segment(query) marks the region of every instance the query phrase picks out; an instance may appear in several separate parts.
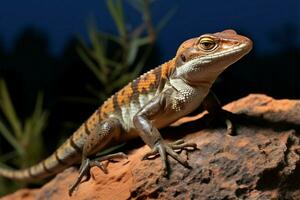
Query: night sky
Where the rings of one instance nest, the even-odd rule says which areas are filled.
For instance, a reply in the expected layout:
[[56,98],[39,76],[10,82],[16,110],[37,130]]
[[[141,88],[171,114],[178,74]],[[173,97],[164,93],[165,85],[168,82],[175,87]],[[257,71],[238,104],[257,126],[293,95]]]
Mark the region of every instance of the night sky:
[[[250,54],[226,71],[215,85],[218,94],[225,103],[244,96],[250,93],[264,93],[277,98],[300,98],[300,83],[298,74],[300,74],[300,36],[300,1],[296,0],[226,0],[203,1],[197,0],[154,0],[151,9],[153,17],[153,23],[157,24],[170,10],[175,10],[175,13],[159,34],[154,51],[155,57],[144,67],[144,72],[174,57],[178,46],[184,40],[206,33],[218,32],[230,28],[234,29],[252,39],[254,43],[254,47]],[[5,78],[12,91],[17,91],[18,98],[25,98],[20,104],[28,103],[22,107],[28,107],[35,99],[37,91],[44,91],[47,105],[57,108],[57,102],[61,102],[62,96],[87,96],[79,93],[86,90],[86,85],[95,77],[86,67],[79,57],[74,44],[74,38],[82,38],[88,43],[88,25],[94,22],[99,30],[111,33],[117,33],[116,28],[106,6],[106,0],[91,0],[87,1],[77,0],[53,0],[49,1],[33,0],[23,1],[17,0],[3,1],[0,7],[0,54],[5,55],[0,60],[0,78]],[[140,14],[127,2],[135,0],[124,0],[125,15],[129,23],[128,28],[134,27],[140,23]],[[28,31],[28,27],[34,28],[34,32]],[[68,103],[71,108],[74,106]]]
[[[212,1],[188,0],[156,0],[153,5],[154,21],[158,21],[167,11],[173,8],[178,10],[166,27],[164,28],[159,37],[159,45],[163,60],[168,59],[172,57],[179,43],[187,38],[208,32],[214,32],[229,28],[240,30],[247,34],[254,40],[255,48],[257,52],[262,54],[277,51],[279,47],[272,43],[269,38],[271,32],[277,31],[288,24],[292,24],[299,29],[300,19],[299,14],[300,8],[298,0],[248,0],[244,1],[238,0],[216,0]],[[87,1],[77,0],[53,0],[49,1],[33,0],[22,1],[18,0],[9,0],[1,3],[0,10],[0,37],[4,42],[6,48],[12,48],[14,40],[25,27],[32,26],[40,29],[46,33],[50,41],[51,52],[57,55],[61,52],[64,45],[72,35],[87,38],[87,24],[92,19],[96,19],[98,28],[109,31],[113,31],[114,27],[103,0],[91,0]],[[133,9],[128,9],[129,18],[134,22],[137,16]],[[294,39],[289,42],[297,42]]]

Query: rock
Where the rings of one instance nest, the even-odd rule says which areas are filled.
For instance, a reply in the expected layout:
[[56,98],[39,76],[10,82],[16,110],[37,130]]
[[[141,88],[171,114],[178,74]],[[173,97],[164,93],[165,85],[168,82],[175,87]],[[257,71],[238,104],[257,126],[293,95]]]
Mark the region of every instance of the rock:
[[81,184],[72,197],[68,197],[68,186],[72,184],[77,175],[77,171],[74,167],[70,168],[59,174],[55,178],[39,189],[23,189],[1,199],[13,199],[103,199],[107,200],[130,199],[261,199],[300,199],[300,141],[299,137],[300,129],[300,100],[275,100],[264,95],[253,94],[229,104],[223,108],[236,114],[229,115],[235,126],[236,134],[232,136],[226,135],[225,125],[214,120],[209,115],[204,113],[192,118],[184,118],[173,124],[173,127],[162,130],[166,137],[173,140],[184,137],[187,142],[196,142],[199,150],[189,152],[183,151],[180,155],[188,159],[192,169],[187,169],[170,158],[172,172],[168,178],[161,176],[161,160],[157,158],[152,160],[141,161],[141,157],[150,150],[146,145],[132,150],[135,143],[127,145],[129,157],[118,162],[109,162],[109,174],[104,174],[97,168],[92,168],[93,179]]

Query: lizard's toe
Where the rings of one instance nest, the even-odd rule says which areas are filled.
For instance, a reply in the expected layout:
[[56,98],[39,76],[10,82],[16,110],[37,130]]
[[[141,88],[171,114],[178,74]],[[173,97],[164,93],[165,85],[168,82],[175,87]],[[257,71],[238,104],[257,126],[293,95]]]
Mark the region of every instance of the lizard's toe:
[[160,155],[162,162],[162,175],[167,177],[169,168],[169,163],[167,157],[168,154],[170,156],[178,162],[185,167],[190,169],[191,167],[188,163],[186,159],[182,158],[179,154],[180,151],[185,150],[193,150],[197,149],[197,147],[196,143],[187,143],[183,140],[178,140],[173,143],[169,144],[163,141],[158,142],[152,150],[152,151],[144,155],[142,159],[144,160],[147,159],[151,159],[155,158],[159,155]]
[[181,152],[179,151],[186,150],[192,151],[196,149],[197,149],[197,144],[195,143],[187,143],[183,140],[179,140],[175,141],[176,142],[170,144],[170,146],[173,150],[177,151]]
[[144,155],[141,160],[149,160],[154,159],[159,156],[158,148],[156,147],[155,146],[152,150]]
[[[79,171],[79,175],[73,185],[70,186],[69,191],[69,196],[73,195],[72,194],[76,189],[79,185],[80,183],[85,182],[89,180],[91,176],[90,171],[91,167],[97,166],[95,167],[97,167],[106,174],[108,173],[107,166],[108,166],[108,162],[107,162],[104,164],[101,162],[106,160],[109,161],[113,159],[127,158],[126,154],[119,152],[120,153],[111,154],[103,156],[99,156],[91,160],[87,158],[85,159],[84,160],[81,165]],[[83,180],[84,175],[86,178]]]
[[97,166],[95,167],[97,167],[106,174],[108,174],[107,165],[108,167],[108,162],[107,162],[104,164],[96,160],[95,161],[91,161],[90,166],[91,167]]

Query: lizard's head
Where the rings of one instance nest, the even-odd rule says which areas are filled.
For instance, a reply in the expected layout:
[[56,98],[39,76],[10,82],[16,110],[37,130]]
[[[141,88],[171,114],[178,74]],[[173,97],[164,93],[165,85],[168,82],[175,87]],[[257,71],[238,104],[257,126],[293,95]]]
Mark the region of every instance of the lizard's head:
[[172,78],[182,78],[189,83],[194,85],[205,84],[212,84],[220,73],[225,70],[228,66],[232,64],[238,60],[246,54],[252,49],[252,41],[246,37],[239,35],[233,30],[225,30],[225,31],[212,34],[204,34],[197,38],[190,39],[181,44],[178,50],[175,58],[176,68]]

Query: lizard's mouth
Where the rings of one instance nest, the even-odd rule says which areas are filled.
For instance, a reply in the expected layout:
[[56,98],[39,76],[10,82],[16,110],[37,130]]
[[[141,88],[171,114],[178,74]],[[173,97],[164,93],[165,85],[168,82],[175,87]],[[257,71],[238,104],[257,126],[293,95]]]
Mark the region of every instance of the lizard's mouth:
[[185,78],[188,82],[197,84],[199,82],[207,82],[212,83],[216,79],[218,75],[222,72],[229,66],[234,63],[249,52],[252,47],[251,43],[241,43],[241,44],[223,51],[214,53],[210,55],[202,56],[189,61],[179,68],[177,70],[177,75]]

